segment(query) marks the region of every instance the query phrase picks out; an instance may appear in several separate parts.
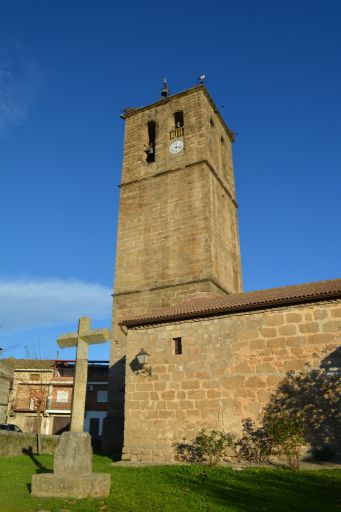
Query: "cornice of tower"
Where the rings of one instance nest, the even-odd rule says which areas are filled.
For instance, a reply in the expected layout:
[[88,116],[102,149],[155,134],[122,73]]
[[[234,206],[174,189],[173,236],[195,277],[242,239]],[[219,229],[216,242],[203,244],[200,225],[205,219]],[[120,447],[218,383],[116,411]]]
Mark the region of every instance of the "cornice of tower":
[[205,95],[211,106],[214,112],[219,119],[227,134],[231,141],[231,143],[235,141],[234,133],[227,125],[204,84],[200,84],[193,87],[180,92],[162,99],[158,101],[143,107],[132,108],[120,116],[125,120],[135,115],[148,110],[154,108],[164,105],[178,98],[186,96],[198,91],[202,91]]

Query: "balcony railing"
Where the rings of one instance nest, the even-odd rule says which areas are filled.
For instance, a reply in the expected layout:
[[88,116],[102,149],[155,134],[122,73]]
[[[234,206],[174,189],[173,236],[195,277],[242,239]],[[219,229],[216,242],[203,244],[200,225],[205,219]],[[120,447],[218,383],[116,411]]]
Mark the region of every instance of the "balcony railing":
[[183,126],[181,127],[173,127],[170,131],[170,140],[174,139],[175,138],[183,137],[184,135],[184,128]]
[[[16,400],[12,405],[13,411],[37,411],[37,403],[32,400]],[[48,400],[41,408],[41,411],[52,409],[53,410],[71,410],[71,400],[64,402],[60,402]]]

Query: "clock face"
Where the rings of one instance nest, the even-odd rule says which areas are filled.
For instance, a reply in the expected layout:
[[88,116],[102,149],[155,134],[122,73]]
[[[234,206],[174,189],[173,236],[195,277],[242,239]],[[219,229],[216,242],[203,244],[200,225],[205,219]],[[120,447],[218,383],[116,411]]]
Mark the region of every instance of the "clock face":
[[183,149],[184,145],[183,141],[181,140],[176,140],[170,145],[169,150],[172,154],[176,154],[180,152]]

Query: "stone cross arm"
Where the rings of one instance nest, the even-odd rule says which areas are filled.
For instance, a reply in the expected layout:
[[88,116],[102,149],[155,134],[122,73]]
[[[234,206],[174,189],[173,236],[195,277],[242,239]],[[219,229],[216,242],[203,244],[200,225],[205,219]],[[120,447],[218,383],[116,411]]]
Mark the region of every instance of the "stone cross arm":
[[101,329],[95,329],[90,332],[86,334],[76,333],[71,333],[60,336],[57,340],[58,345],[62,348],[65,348],[77,346],[80,338],[88,344],[95,344],[104,343],[110,338],[110,334],[109,329],[103,328]]
[[104,328],[91,330],[89,317],[83,317],[79,319],[78,333],[71,333],[60,336],[57,340],[58,345],[62,348],[77,347],[76,363],[71,413],[71,431],[76,432],[83,432],[85,405],[88,368],[88,348],[90,344],[94,344],[103,343],[110,339],[110,333],[108,329]]

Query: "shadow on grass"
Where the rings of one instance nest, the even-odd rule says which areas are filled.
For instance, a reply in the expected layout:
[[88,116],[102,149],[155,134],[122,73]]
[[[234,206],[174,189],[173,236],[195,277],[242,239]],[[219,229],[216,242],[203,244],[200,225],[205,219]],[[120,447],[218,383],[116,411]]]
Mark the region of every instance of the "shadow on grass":
[[[53,470],[46,468],[38,459],[33,452],[31,445],[28,449],[23,448],[22,450],[23,454],[28,456],[32,461],[36,467],[36,474],[49,473],[53,473]],[[29,494],[31,494],[32,488],[32,484],[27,482],[26,486],[28,490]]]
[[341,506],[341,497],[338,491],[341,477],[341,473],[311,471],[307,472],[293,472],[289,470],[244,470],[240,472],[217,468],[213,469],[203,466],[196,475],[181,468],[168,474],[171,480],[176,480],[179,485],[185,489],[188,488],[203,499],[222,507],[234,509],[241,512],[268,511],[285,512],[289,510],[302,511],[335,511],[337,506]]
[[37,458],[33,452],[32,447],[30,447],[27,449],[23,448],[22,450],[23,454],[27,455],[32,461],[35,465],[37,469],[36,470],[36,474],[47,473],[53,473],[53,470],[46,468]]

